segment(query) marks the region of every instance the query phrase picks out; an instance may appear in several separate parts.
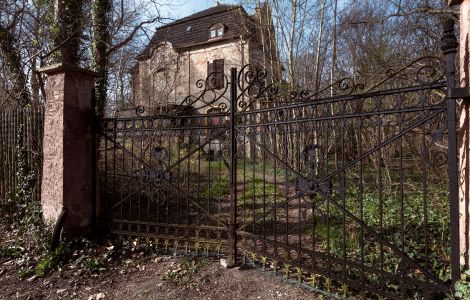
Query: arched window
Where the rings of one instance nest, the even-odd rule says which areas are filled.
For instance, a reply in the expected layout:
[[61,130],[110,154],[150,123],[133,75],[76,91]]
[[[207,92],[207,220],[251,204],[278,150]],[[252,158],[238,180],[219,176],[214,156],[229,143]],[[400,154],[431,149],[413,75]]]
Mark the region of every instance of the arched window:
[[209,28],[209,38],[211,39],[221,37],[224,35],[225,31],[225,25],[221,23],[216,23]]

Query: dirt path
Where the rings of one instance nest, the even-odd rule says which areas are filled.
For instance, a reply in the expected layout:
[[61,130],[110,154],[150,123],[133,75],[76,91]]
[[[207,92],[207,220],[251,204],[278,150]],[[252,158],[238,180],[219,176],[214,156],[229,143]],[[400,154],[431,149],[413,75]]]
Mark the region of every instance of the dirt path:
[[181,258],[163,257],[154,255],[149,257],[125,261],[120,265],[98,274],[82,275],[72,269],[57,271],[44,278],[24,279],[19,279],[17,271],[6,263],[0,265],[0,299],[6,299],[173,299],[315,299],[320,298],[315,293],[283,282],[280,278],[252,269],[237,268],[231,269],[223,269],[216,261],[207,259],[193,260]]
[[[109,243],[105,245],[85,244],[86,247],[76,249],[73,255],[65,262],[55,267],[44,276],[37,277],[33,274],[20,276],[21,257],[17,258],[0,257],[0,299],[84,299],[88,300],[107,299],[241,299],[320,299],[319,295],[303,288],[286,283],[279,277],[247,267],[225,269],[221,267],[218,260],[211,258],[177,258],[149,253],[137,249],[131,250],[119,250]],[[83,266],[83,259],[89,259],[94,257],[105,263],[92,269]],[[0,247],[9,235],[1,219],[0,222]],[[108,256],[112,252],[116,254]]]

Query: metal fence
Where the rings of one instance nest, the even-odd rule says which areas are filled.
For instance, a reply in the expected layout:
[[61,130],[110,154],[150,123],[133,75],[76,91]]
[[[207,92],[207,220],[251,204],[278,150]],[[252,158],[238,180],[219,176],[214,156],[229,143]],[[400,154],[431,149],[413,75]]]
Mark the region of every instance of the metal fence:
[[18,170],[18,159],[20,151],[24,151],[27,166],[33,175],[33,190],[32,197],[33,201],[39,201],[40,197],[42,157],[42,144],[43,130],[44,110],[44,106],[29,106],[24,108],[11,108],[0,110],[0,201],[3,202],[9,197],[14,197],[19,183],[17,174]]
[[[436,57],[421,57],[405,65],[378,74],[369,82],[343,78],[319,91],[287,92],[271,80],[265,71],[252,66],[231,70],[223,90],[212,90],[209,83],[211,76],[200,82],[201,92],[187,99],[164,115],[142,116],[140,107],[135,118],[109,118],[101,121],[99,172],[105,215],[111,219],[111,232],[121,237],[141,240],[162,251],[227,255],[233,264],[241,259],[251,261],[262,268],[325,290],[348,296],[354,293],[369,298],[432,298],[445,296],[459,276],[457,187],[456,112],[455,100],[447,97],[447,88],[453,88],[455,48],[446,47],[446,62]],[[212,107],[217,113],[200,115],[195,112]]]

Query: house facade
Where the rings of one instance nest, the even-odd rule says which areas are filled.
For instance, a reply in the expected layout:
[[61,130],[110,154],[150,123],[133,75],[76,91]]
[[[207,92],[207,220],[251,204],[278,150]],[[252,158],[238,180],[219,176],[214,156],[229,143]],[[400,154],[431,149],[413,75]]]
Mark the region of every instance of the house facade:
[[[158,28],[147,47],[137,58],[137,63],[133,72],[134,105],[145,107],[145,114],[154,114],[165,113],[175,107],[185,107],[193,114],[205,114],[219,111],[218,106],[224,102],[228,102],[230,90],[226,87],[232,66],[240,69],[247,64],[265,69],[273,76],[280,76],[280,67],[269,5],[264,4],[257,7],[254,15],[250,15],[240,6],[217,4],[215,6]],[[196,101],[185,101],[190,94],[196,97],[203,89],[210,90],[210,94]]]

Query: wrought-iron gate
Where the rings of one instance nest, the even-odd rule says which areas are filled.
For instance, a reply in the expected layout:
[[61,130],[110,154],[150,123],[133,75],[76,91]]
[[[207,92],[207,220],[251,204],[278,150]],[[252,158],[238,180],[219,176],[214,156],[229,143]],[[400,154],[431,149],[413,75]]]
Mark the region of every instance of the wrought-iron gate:
[[[447,98],[447,88],[453,88],[454,72],[455,38],[449,30],[446,37],[452,47],[445,47],[446,63],[436,57],[423,57],[370,79],[368,85],[346,77],[319,91],[284,92],[265,71],[251,66],[231,70],[222,90],[211,90],[210,78],[199,82],[201,93],[186,99],[163,114],[143,117],[139,108],[139,117],[103,119],[102,124],[100,150],[101,190],[112,225],[112,234],[142,239],[164,251],[194,251],[207,254],[228,255],[233,264],[238,259],[250,260],[265,270],[270,270],[326,290],[349,295],[352,290],[368,297],[380,296],[389,298],[434,297],[448,293],[458,273],[458,237],[457,181],[455,100]],[[209,114],[193,114],[199,109],[213,107]]]

